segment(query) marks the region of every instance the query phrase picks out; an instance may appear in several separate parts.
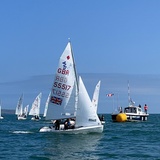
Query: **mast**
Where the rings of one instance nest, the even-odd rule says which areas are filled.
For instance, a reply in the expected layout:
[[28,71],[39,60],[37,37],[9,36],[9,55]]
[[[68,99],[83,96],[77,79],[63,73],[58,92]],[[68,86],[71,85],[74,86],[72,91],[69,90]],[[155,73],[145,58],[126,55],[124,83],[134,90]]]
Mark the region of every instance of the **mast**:
[[78,81],[77,70],[76,72],[75,61],[73,51],[71,43],[70,38],[68,38],[70,44],[72,57],[73,57],[73,65],[74,69],[75,73],[74,71],[76,79],[76,84],[78,92],[79,92]]
[[129,79],[128,82],[128,102],[130,106],[130,92],[129,83]]
[[78,81],[77,70],[76,69],[74,56],[72,47],[71,42],[69,37],[70,49],[71,47],[71,53],[73,61],[74,75],[75,73],[76,85],[75,83],[76,87],[75,100],[75,112],[77,110],[78,102],[78,98],[79,88]]

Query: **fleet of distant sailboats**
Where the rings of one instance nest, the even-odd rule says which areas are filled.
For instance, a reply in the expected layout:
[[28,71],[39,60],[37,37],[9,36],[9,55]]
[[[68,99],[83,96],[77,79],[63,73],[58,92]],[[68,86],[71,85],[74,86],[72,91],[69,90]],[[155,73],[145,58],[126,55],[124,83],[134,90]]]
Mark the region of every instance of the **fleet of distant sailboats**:
[[29,105],[26,105],[23,110],[23,94],[22,94],[19,99],[16,107],[15,114],[17,115],[17,119],[20,120],[25,120],[27,118],[28,110]]

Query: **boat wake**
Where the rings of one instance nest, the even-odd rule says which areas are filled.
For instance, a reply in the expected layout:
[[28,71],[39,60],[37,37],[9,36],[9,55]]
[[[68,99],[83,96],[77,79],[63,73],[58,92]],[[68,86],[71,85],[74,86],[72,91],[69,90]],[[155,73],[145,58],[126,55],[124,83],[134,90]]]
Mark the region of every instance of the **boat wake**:
[[26,131],[14,131],[11,133],[18,134],[27,134],[32,133],[34,132]]

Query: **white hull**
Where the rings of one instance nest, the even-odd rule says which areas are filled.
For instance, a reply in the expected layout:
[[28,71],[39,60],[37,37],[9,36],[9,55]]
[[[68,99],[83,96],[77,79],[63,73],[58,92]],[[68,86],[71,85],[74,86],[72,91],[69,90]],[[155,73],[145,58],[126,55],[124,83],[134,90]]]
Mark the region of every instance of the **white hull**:
[[[130,114],[125,113],[127,117],[127,120],[125,121],[130,122],[136,122],[143,121],[147,121],[148,119],[149,114],[134,114],[130,113]],[[115,114],[110,115],[112,116],[112,119],[115,123],[116,121],[116,117],[119,113]]]
[[105,124],[105,121],[101,121],[101,124]]
[[26,117],[20,116],[16,118],[19,120],[26,120]]
[[41,119],[41,117],[35,118],[36,117],[32,117],[31,120],[37,120],[37,121]]
[[99,125],[97,126],[82,127],[71,129],[66,129],[68,130],[61,129],[61,128],[60,126],[60,130],[55,130],[55,128],[53,127],[45,127],[41,128],[39,132],[49,132],[64,133],[70,133],[72,134],[83,133],[87,134],[85,133],[102,133],[103,131],[103,125]]
[[4,119],[4,117],[0,117],[0,119]]

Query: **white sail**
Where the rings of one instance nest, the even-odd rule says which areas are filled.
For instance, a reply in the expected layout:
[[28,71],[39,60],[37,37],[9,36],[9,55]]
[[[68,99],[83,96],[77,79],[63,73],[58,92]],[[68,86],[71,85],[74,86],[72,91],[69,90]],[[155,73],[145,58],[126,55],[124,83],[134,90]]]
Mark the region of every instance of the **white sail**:
[[47,99],[45,106],[43,117],[47,117],[46,116],[48,108],[48,105],[50,100],[51,92],[50,92]]
[[1,102],[0,104],[0,119],[4,119],[3,118],[1,114]]
[[85,127],[92,126],[96,126],[101,125],[101,123],[96,112],[95,107],[91,101],[86,89],[80,76],[79,78],[79,89],[78,104],[76,116],[76,125],[77,127],[81,126]]
[[0,118],[1,116],[1,104],[0,106]]
[[29,115],[38,116],[39,116],[40,112],[40,105],[41,101],[42,93],[38,93],[40,94],[37,96],[32,104],[31,111],[30,109]]
[[97,108],[98,104],[99,96],[100,85],[101,81],[99,81],[96,86],[95,89],[92,100],[93,105],[95,108],[97,114]]
[[65,49],[60,58],[57,70],[55,76],[54,82],[52,87],[50,100],[48,106],[48,108],[46,116],[46,120],[53,119],[61,119],[65,118],[74,117],[75,115],[76,101],[75,101],[77,94],[74,92],[73,91],[77,90],[76,73],[74,64],[74,60],[73,56],[70,42],[69,41]]
[[28,105],[24,107],[23,115],[26,116],[27,116],[28,112],[29,105]]
[[19,99],[17,104],[15,114],[18,116],[22,115],[23,109],[23,94],[22,94]]

